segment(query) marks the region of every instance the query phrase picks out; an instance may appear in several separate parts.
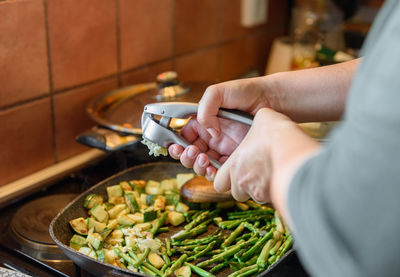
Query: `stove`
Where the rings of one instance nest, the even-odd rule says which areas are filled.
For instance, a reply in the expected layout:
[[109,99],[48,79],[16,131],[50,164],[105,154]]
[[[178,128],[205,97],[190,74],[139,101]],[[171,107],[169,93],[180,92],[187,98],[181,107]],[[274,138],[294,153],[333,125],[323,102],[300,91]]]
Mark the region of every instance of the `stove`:
[[51,238],[48,231],[50,223],[57,213],[77,196],[102,180],[132,166],[155,161],[171,161],[166,157],[156,158],[148,156],[148,150],[145,146],[137,145],[135,151],[119,151],[108,154],[104,158],[50,184],[46,184],[42,189],[20,199],[15,199],[0,210],[0,266],[32,276],[92,276],[91,274],[78,267],[61,252]]
[[[48,231],[50,223],[57,213],[78,195],[102,180],[130,167],[145,163],[159,161],[172,161],[167,157],[156,158],[148,156],[148,149],[140,144],[132,151],[119,151],[110,153],[103,158],[50,184],[46,184],[42,189],[20,199],[15,199],[0,210],[0,266],[32,276],[44,277],[51,276],[78,276],[93,277],[90,273],[78,267],[61,252],[51,238]],[[296,255],[292,255],[279,269],[273,271],[271,276],[287,277],[292,276],[304,277],[308,276],[300,265]]]

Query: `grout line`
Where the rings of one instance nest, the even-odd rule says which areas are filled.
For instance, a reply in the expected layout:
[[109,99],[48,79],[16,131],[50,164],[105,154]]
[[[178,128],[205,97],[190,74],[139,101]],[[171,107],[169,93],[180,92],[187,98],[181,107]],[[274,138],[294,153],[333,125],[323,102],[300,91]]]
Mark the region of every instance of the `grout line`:
[[43,1],[44,8],[46,37],[47,55],[48,62],[49,86],[50,90],[49,94],[50,100],[50,106],[52,118],[51,122],[52,122],[53,145],[54,149],[54,156],[55,162],[59,162],[58,147],[56,137],[56,129],[54,99],[54,91],[53,80],[52,69],[51,60],[50,39],[49,29],[48,14],[48,5],[47,0]]
[[172,0],[171,14],[172,22],[171,26],[172,30],[171,29],[172,48],[172,66],[174,71],[176,71],[176,57],[177,59],[176,52],[176,9],[177,3],[176,5],[176,0]]
[[109,79],[116,78],[119,76],[117,74],[113,74],[111,75],[110,75],[96,79],[95,80],[84,83],[69,87],[64,88],[60,90],[54,92],[55,95],[61,94],[72,90],[81,88],[95,84]]
[[47,93],[46,94],[32,98],[25,100],[19,101],[15,103],[5,106],[4,106],[0,108],[0,112],[3,112],[14,108],[40,100],[50,97],[50,95],[51,94]]
[[121,63],[121,45],[120,26],[120,4],[119,0],[115,0],[116,16],[116,37],[117,51],[116,55],[117,61],[117,73],[118,83],[118,87],[121,87],[122,85]]
[[222,4],[222,0],[220,0],[218,1],[217,12],[217,66],[216,71],[217,73],[216,80],[214,81],[219,82],[222,78],[221,79],[222,74],[222,64],[221,66],[222,56],[221,50],[222,42],[222,10],[223,6]]

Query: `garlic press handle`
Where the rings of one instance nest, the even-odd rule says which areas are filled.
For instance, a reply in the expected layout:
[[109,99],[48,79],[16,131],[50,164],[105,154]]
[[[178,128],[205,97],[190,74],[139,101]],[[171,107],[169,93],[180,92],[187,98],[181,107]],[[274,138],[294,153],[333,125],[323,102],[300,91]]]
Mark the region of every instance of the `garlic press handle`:
[[235,121],[251,126],[254,118],[253,116],[249,114],[238,110],[228,109],[221,108],[218,113],[218,117],[219,117]]

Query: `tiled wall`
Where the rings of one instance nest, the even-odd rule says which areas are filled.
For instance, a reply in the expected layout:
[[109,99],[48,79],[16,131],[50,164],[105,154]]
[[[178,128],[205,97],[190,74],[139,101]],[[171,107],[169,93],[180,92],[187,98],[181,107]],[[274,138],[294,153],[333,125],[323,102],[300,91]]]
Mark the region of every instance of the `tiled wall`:
[[89,149],[76,143],[74,139],[77,134],[94,125],[85,113],[85,107],[89,99],[116,88],[135,83],[154,80],[157,73],[168,70],[177,70],[182,80],[212,80],[217,82],[232,79],[252,68],[263,71],[272,39],[285,33],[287,28],[287,1],[269,0],[269,23],[259,27],[248,29],[240,26],[240,0],[6,0],[0,1],[0,186]]

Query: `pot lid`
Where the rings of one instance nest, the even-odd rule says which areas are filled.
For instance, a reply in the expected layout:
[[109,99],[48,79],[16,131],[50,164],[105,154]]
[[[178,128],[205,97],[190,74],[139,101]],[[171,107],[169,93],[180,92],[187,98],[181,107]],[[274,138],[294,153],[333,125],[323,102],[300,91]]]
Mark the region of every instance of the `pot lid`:
[[139,84],[111,91],[93,100],[88,106],[87,111],[90,116],[97,124],[119,132],[135,134],[141,134],[141,117],[144,106],[151,103],[160,102],[178,101],[183,102],[199,102],[205,90],[211,83],[204,81],[181,83],[178,78],[177,73],[173,71],[158,74],[156,82]]

